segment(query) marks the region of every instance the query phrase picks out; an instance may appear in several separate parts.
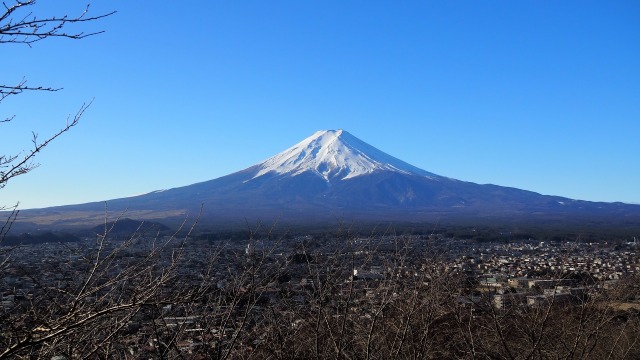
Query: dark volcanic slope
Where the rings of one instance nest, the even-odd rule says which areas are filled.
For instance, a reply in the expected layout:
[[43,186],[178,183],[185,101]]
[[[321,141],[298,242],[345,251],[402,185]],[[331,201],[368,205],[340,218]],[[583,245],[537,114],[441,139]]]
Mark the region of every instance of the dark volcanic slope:
[[[579,221],[586,219],[640,224],[640,206],[620,203],[597,203],[543,195],[528,191],[493,185],[481,185],[440,176],[414,167],[382,152],[343,131],[339,130],[319,132],[279,154],[253,167],[216,179],[183,187],[154,192],[139,196],[107,201],[108,207],[114,213],[128,208],[127,217],[162,220],[176,220],[197,214],[203,204],[201,220],[206,223],[217,224],[260,220],[271,221],[277,219],[286,222],[320,222],[333,219],[379,221],[400,220],[410,222],[432,220],[437,217],[479,219],[495,218],[504,219]],[[50,226],[74,224],[78,225],[104,218],[105,202],[93,203],[24,211],[22,220]]]

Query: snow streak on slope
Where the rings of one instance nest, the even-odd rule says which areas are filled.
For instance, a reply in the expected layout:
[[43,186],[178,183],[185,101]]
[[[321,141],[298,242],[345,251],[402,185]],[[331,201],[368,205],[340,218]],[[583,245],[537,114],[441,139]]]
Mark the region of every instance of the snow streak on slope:
[[298,175],[304,172],[312,172],[328,181],[333,179],[342,180],[383,170],[436,178],[440,176],[422,170],[389,155],[369,145],[343,130],[328,130],[317,132],[308,138],[288,149],[270,158],[258,165],[259,170],[254,178],[273,172],[280,174]]

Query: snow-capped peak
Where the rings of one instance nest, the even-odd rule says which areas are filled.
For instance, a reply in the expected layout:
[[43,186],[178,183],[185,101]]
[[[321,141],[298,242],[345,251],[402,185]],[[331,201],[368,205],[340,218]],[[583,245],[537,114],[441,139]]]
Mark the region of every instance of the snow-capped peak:
[[376,171],[386,170],[431,177],[437,177],[437,175],[424,171],[387,154],[369,145],[343,130],[324,130],[316,133],[290,148],[270,158],[258,165],[259,170],[254,178],[273,172],[280,174],[290,174],[294,176],[309,171],[314,173],[328,181],[333,179],[342,180],[372,173]]

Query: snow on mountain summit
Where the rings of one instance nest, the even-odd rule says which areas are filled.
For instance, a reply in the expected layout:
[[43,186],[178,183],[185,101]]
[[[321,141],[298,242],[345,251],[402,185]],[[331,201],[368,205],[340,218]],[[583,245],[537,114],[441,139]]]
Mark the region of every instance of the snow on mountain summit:
[[259,170],[254,178],[270,173],[298,175],[304,172],[312,172],[328,181],[333,179],[342,180],[383,170],[392,171],[430,177],[438,177],[438,176],[413,166],[387,154],[362,141],[344,130],[323,130],[316,133],[290,148],[270,158],[258,165]]

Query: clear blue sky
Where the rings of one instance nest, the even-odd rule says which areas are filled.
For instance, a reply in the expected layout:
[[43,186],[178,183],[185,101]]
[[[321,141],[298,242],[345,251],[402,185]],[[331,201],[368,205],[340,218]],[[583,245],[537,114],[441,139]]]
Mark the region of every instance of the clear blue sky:
[[[40,168],[13,181],[0,191],[0,205],[21,201],[21,209],[106,200],[213,179],[258,163],[320,130],[342,128],[379,149],[430,172],[472,182],[490,183],[585,200],[640,202],[640,1],[201,1],[179,2],[110,0],[93,2],[92,14],[117,10],[115,15],[85,28],[107,30],[104,34],[78,41],[53,39],[32,46],[0,45],[0,84],[12,84],[25,77],[31,84],[65,88],[58,93],[21,95],[1,103],[0,116],[17,115],[13,123],[0,125],[0,152],[7,154],[28,148],[32,130],[44,137],[64,125],[66,116],[94,97],[95,101],[78,126],[47,148],[39,158]],[[80,12],[84,1],[44,1],[32,10],[38,15]]]

